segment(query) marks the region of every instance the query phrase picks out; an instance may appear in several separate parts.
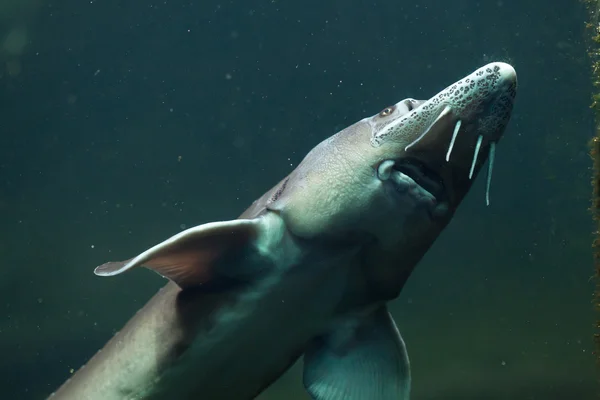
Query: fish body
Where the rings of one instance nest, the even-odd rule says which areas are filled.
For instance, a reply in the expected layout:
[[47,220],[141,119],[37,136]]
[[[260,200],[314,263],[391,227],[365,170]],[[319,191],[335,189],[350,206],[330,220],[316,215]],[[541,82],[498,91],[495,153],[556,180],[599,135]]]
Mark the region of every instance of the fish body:
[[297,168],[255,202],[237,219],[204,224],[185,230],[126,261],[105,263],[94,270],[99,276],[114,276],[142,265],[171,280],[96,355],[53,394],[51,398],[80,400],[249,399],[256,397],[302,356],[304,361],[303,384],[314,400],[409,400],[411,380],[407,348],[385,304],[398,296],[411,272],[453,216],[485,161],[489,159],[486,198],[488,202],[495,147],[509,122],[517,87],[516,72],[506,63],[492,63],[482,67],[427,100],[405,99],[340,131],[311,150]]

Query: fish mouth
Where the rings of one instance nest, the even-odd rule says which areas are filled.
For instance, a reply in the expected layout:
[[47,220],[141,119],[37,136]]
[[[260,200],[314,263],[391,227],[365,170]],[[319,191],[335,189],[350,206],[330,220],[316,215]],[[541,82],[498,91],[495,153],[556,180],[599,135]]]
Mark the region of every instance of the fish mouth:
[[423,162],[415,158],[405,158],[394,163],[393,169],[409,177],[419,186],[434,197],[437,203],[440,203],[447,199],[447,192],[442,177],[433,169],[428,166]]

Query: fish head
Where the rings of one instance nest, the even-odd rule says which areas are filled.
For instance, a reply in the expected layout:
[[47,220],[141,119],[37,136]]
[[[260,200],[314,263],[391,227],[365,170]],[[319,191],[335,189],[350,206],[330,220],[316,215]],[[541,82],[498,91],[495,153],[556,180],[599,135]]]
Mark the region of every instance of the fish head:
[[[474,179],[488,157],[492,166],[496,145],[503,135],[511,116],[517,87],[516,71],[507,63],[496,62],[484,66],[449,86],[427,101],[406,112],[406,105],[411,103],[410,99],[389,107],[366,121],[372,126],[371,144],[376,148],[392,150],[389,155],[394,163],[393,169],[405,170],[405,175],[412,177],[415,182],[435,197],[437,204],[448,208],[451,213],[456,209],[470,188]],[[486,190],[486,201],[489,205],[489,185]]]
[[[490,159],[486,196],[489,200],[489,180],[496,145],[501,138],[510,119],[517,88],[516,72],[508,63],[495,62],[484,66],[454,83],[427,100],[405,99],[353,124],[327,139],[312,149],[294,171],[260,200],[266,209],[279,213],[289,231],[296,236],[309,239],[318,239],[321,243],[357,241],[369,250],[364,257],[370,265],[381,265],[378,279],[382,282],[399,282],[405,279],[449,222],[470,188],[486,160]],[[403,264],[402,278],[388,273]],[[403,283],[398,283],[391,292],[397,293]]]

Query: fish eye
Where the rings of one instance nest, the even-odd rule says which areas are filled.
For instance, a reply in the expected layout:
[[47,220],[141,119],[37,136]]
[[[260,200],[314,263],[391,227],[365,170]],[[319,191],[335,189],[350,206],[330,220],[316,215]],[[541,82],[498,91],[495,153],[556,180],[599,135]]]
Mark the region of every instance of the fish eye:
[[383,117],[388,116],[393,113],[396,108],[395,104],[394,106],[389,106],[382,110],[379,114],[379,116]]

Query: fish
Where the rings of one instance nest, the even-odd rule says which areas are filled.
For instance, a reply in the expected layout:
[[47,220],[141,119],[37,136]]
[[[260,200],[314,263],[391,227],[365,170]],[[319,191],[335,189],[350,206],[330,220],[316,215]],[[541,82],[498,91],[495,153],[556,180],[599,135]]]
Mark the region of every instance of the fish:
[[125,261],[103,263],[93,271],[100,277],[116,276],[138,267],[149,268],[169,281],[109,342],[50,396],[54,400],[252,399],[259,395],[296,362],[303,357],[303,387],[314,400],[409,400],[411,388],[410,363],[406,345],[386,305],[398,297],[413,270],[448,224],[487,160],[485,200],[489,205],[491,179],[496,150],[511,117],[517,89],[516,70],[507,63],[495,62],[483,66],[426,100],[404,99],[339,131],[313,148],[295,169],[254,202],[236,219],[206,223],[180,232]]

